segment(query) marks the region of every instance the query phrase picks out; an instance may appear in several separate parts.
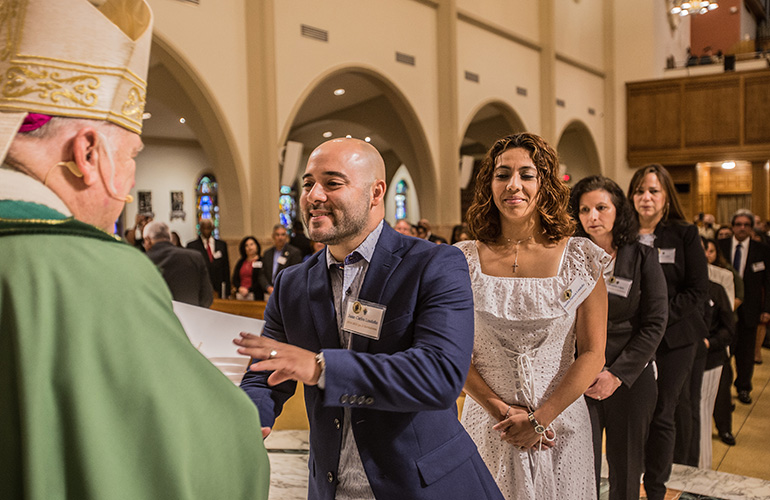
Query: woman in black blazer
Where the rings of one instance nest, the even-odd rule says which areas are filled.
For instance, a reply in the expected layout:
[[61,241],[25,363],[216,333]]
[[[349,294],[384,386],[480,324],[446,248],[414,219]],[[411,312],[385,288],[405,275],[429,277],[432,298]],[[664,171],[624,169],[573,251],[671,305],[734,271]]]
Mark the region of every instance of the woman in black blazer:
[[657,400],[657,388],[652,361],[665,329],[668,307],[668,299],[663,285],[665,278],[653,249],[640,244],[637,240],[638,224],[630,203],[619,186],[608,178],[593,175],[578,182],[572,190],[569,210],[578,223],[576,235],[588,237],[614,258],[604,273],[608,291],[608,316],[605,367],[585,393],[592,423],[597,491],[600,483],[602,448],[602,435],[606,432],[606,451],[609,468],[610,500],[639,499],[639,483],[644,465],[644,450],[649,426]]
[[[704,319],[704,306],[708,293],[708,277],[706,260],[696,226],[686,222],[670,174],[662,165],[653,164],[638,169],[629,184],[628,197],[636,212],[640,228],[639,240],[644,244],[655,248],[665,277],[669,304],[667,327],[656,353],[658,376],[658,398],[646,446],[644,482],[648,500],[663,500],[666,492],[665,484],[670,475],[673,459],[676,434],[675,411],[681,397],[689,397],[689,391],[682,391],[685,383],[691,374],[697,346],[702,343],[707,331]],[[698,401],[681,401],[685,408],[699,408],[699,395],[693,395]],[[681,429],[689,433],[693,429]]]
[[240,258],[237,262],[234,268],[232,280],[236,299],[243,300],[263,300],[264,292],[259,281],[259,277],[262,272],[263,263],[261,259],[261,247],[255,236],[247,236],[241,240],[239,246]]

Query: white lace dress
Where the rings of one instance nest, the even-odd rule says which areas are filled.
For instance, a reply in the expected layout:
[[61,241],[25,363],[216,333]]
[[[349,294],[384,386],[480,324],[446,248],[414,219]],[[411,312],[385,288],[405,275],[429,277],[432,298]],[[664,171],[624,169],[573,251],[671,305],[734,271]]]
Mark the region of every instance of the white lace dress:
[[[568,291],[585,284],[590,294],[609,258],[605,252],[586,238],[573,237],[567,243],[556,276],[548,278],[493,277],[482,273],[475,241],[465,241],[457,244],[467,258],[473,287],[475,307],[475,336],[473,358],[474,365],[489,387],[507,403],[538,408],[554,391],[575,359],[575,309],[589,293],[574,297],[568,308],[562,306]],[[506,499],[581,499],[596,499],[596,489],[590,419],[584,399],[580,397],[549,426],[555,433],[555,443],[552,448],[539,451],[523,451],[501,440],[498,432],[491,428],[498,422],[468,396],[465,402],[461,421],[474,441]]]

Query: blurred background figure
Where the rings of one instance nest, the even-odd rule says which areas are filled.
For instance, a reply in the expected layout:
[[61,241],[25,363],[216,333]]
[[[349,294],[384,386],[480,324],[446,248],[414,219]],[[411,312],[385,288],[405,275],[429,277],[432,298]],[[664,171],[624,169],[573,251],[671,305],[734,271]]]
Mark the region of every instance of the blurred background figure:
[[305,234],[305,228],[302,222],[297,218],[295,218],[292,223],[292,227],[293,235],[289,238],[292,245],[300,250],[303,259],[313,253],[310,241]]
[[253,236],[246,236],[239,244],[239,251],[240,257],[235,265],[232,278],[233,287],[235,291],[235,298],[239,300],[264,300],[264,291],[260,284],[259,277],[262,272],[263,267],[263,263],[260,256],[261,252],[261,247],[257,239]]
[[171,235],[168,227],[165,223],[158,221],[152,221],[144,226],[143,235],[144,245],[148,257],[158,267],[172,294],[174,300],[197,306],[209,308],[213,301],[213,295],[206,264],[201,255],[196,251],[175,246],[171,241]]
[[272,238],[274,246],[265,251],[262,257],[263,264],[262,273],[259,275],[260,285],[267,294],[272,294],[274,281],[278,273],[285,268],[294,265],[301,263],[303,259],[301,251],[289,243],[289,237],[286,228],[279,223],[273,226]]
[[725,226],[721,226],[717,232],[716,239],[719,240],[732,238],[733,234],[731,227],[727,225],[723,225]]
[[452,231],[452,235],[450,243],[453,245],[460,241],[464,241],[472,239],[467,225],[463,224],[459,224],[454,226]]
[[213,237],[214,223],[211,219],[201,219],[199,227],[199,237],[187,243],[186,248],[198,251],[207,263],[208,270],[212,287],[217,296],[223,298],[227,298],[230,290],[230,273],[228,252],[226,243]]
[[[704,341],[707,354],[701,389],[700,434],[700,451],[697,464],[699,468],[712,469],[712,435],[710,423],[713,414],[720,438],[725,444],[734,445],[736,440],[732,434],[732,411],[729,398],[732,371],[730,371],[725,384],[728,398],[726,407],[717,408],[716,404],[725,365],[729,367],[729,347],[735,334],[735,317],[734,313],[736,297],[735,284],[735,274],[730,270],[714,239],[701,238],[707,260],[710,280],[709,297],[706,308],[708,333]],[[717,420],[717,412],[721,413]]]
[[407,236],[412,236],[411,225],[406,219],[400,219],[394,224],[393,228],[398,232]]

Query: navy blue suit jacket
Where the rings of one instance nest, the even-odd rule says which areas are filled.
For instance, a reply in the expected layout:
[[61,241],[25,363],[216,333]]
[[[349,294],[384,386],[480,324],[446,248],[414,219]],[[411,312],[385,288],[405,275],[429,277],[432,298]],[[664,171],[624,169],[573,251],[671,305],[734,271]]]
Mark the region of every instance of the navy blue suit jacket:
[[[455,402],[462,389],[470,365],[474,331],[473,300],[466,260],[459,249],[400,235],[385,224],[358,298],[387,306],[379,340],[372,340],[354,334],[350,350],[341,349],[325,252],[317,252],[304,263],[282,270],[266,309],[264,335],[316,352],[323,351],[326,363],[325,388],[305,386],[305,400],[310,424],[309,499],[333,499],[335,495],[345,406],[351,408],[352,429],[369,482],[377,499],[478,499],[502,497],[470,437],[458,421]],[[241,385],[258,407],[262,425],[271,427],[286,400],[294,393],[296,384],[289,382],[271,388],[266,384],[267,372],[247,372]]]

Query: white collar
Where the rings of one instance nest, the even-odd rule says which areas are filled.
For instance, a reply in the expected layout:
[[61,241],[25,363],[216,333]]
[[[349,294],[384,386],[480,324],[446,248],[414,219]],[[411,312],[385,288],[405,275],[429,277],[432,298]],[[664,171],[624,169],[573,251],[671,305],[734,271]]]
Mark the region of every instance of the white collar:
[[50,189],[37,180],[23,173],[11,168],[3,164],[0,168],[0,200],[8,200],[28,202],[39,204],[55,210],[68,217],[72,215],[69,209],[59,197]]

